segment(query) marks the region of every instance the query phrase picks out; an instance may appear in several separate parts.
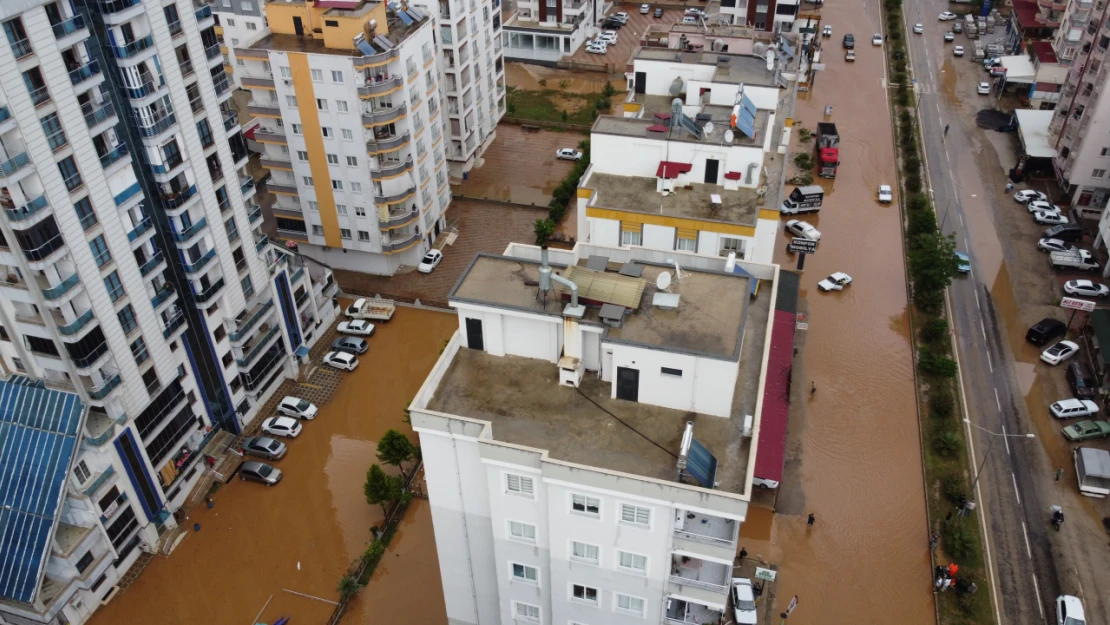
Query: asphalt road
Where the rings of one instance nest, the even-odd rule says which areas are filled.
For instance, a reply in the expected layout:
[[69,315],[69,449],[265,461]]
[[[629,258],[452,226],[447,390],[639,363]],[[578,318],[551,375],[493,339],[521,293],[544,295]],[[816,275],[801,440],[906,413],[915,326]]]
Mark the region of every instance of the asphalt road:
[[[973,273],[954,282],[950,297],[967,410],[976,463],[983,467],[975,499],[981,503],[974,520],[986,526],[989,537],[989,566],[994,575],[995,610],[1000,623],[1035,624],[1055,621],[1054,600],[1061,591],[1060,571],[1067,566],[1057,560],[1049,518],[1053,466],[1039,444],[1021,435],[1034,430],[1024,405],[1004,327],[1000,323],[992,295],[994,276],[986,284],[980,281],[978,260],[967,224],[975,217],[969,213],[1000,215],[1000,202],[1012,202],[990,179],[984,180],[978,167],[966,167],[960,156],[970,152],[975,138],[966,134],[954,117],[964,114],[949,102],[955,63],[970,63],[955,57],[941,39],[949,24],[937,21],[938,13],[948,10],[948,2],[925,0],[904,5],[911,64],[917,78],[923,139],[933,198],[945,233],[955,234],[958,249],[971,255]],[[1001,244],[1002,262],[1014,267],[1015,258],[1007,258],[1012,246]],[[922,23],[926,31],[921,35],[912,35],[913,23]],[[992,220],[979,217],[975,222],[978,227],[992,227]],[[970,54],[970,42],[962,37],[955,44],[963,44]],[[970,124],[968,133],[982,132]],[[1088,622],[1100,622],[1088,613]],[[943,132],[947,123],[950,127],[947,138]],[[999,434],[994,437],[979,428]]]

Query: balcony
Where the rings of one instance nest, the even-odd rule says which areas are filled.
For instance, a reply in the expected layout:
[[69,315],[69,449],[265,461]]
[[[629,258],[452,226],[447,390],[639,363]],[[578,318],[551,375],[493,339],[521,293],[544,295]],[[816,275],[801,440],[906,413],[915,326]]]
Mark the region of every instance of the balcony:
[[403,102],[401,105],[393,108],[389,108],[381,109],[369,114],[363,113],[362,119],[364,126],[375,126],[388,124],[402,118],[406,115],[407,107]]
[[33,49],[28,39],[24,39],[10,43],[10,44],[14,57],[18,60],[27,57],[33,54]]
[[[232,325],[236,325],[237,329],[229,333],[230,340],[237,343],[242,341],[247,337],[251,330],[273,307],[273,300],[271,299],[263,303],[258,304],[250,310],[243,313],[238,317]],[[245,321],[240,322],[240,319],[245,319]]]
[[[230,87],[230,81],[225,73],[214,79],[213,84],[217,97],[224,95],[225,93],[229,93]],[[225,123],[225,129],[227,126],[225,121]]]
[[739,527],[739,523],[734,520],[690,511],[680,511],[683,516],[681,528],[675,528],[673,532],[675,540],[673,549],[680,551],[702,553],[708,556],[724,559],[731,559],[735,556]]
[[243,88],[247,89],[256,88],[272,90],[275,89],[275,81],[271,78],[241,77],[241,81]]
[[119,386],[121,382],[121,378],[119,374],[115,374],[99,386],[92,389],[87,389],[91,400],[96,401],[103,401],[113,390]]
[[185,314],[180,312],[170,320],[163,331],[164,339],[169,340],[175,333],[177,331],[183,327],[185,323]]
[[157,93],[160,87],[155,85],[151,78],[147,77],[139,86],[133,87],[125,85],[124,90],[126,97],[132,101],[141,101]]
[[115,116],[115,112],[111,101],[106,101],[94,108],[88,103],[82,105],[82,111],[85,115],[85,120],[88,128],[91,129],[103,122]]
[[172,286],[167,283],[151,300],[152,308],[156,309],[164,303],[170,300],[175,292]]
[[106,154],[99,157],[102,167],[106,169],[110,166],[120,161],[129,154],[126,144],[120,144]]
[[207,227],[207,222],[206,218],[203,218],[194,223],[183,231],[179,232],[173,232],[172,236],[178,247],[182,247],[182,244],[187,244],[203,230]]
[[288,171],[292,171],[293,167],[290,160],[288,158],[268,157],[262,157],[260,160],[260,165],[265,168],[270,169],[276,169]]
[[122,46],[110,46],[114,56],[118,59],[123,60],[133,59],[143,52],[153,47],[153,38],[151,34],[147,36]]
[[165,263],[165,258],[161,250],[140,266],[140,271],[143,276],[146,277],[154,270]]
[[663,604],[667,606],[663,621],[669,625],[701,625],[705,623],[717,623],[721,620],[722,612],[694,602],[689,602],[673,597],[667,597]]
[[411,221],[419,215],[418,210],[411,208],[406,208],[405,210],[397,211],[390,211],[388,221],[384,220],[379,216],[378,220],[380,229],[385,230],[392,228],[398,228]]
[[106,14],[112,14],[121,12],[125,10],[139,5],[142,0],[97,0],[101,11]]
[[381,180],[393,178],[406,172],[411,172],[413,169],[413,161],[411,155],[404,161],[383,161],[379,158],[379,165],[377,168],[371,167],[371,176],[373,180]]
[[51,97],[47,87],[44,85],[31,91],[30,94],[31,99],[36,108],[42,106],[51,101]]
[[7,177],[12,176],[31,163],[27,152],[22,152],[4,161],[0,162],[0,176]]
[[280,108],[276,105],[266,105],[251,103],[248,106],[248,113],[253,116],[258,116],[278,118],[281,118]]
[[703,599],[711,603],[723,603],[727,595],[732,569],[731,565],[687,556],[673,555],[668,586],[668,592],[685,596],[695,599]]
[[134,242],[152,229],[152,222],[150,217],[146,217],[138,223],[127,235],[130,242]]
[[213,19],[212,13],[211,6],[205,4],[204,6],[197,8],[195,12],[195,17],[198,25],[208,20]]
[[236,359],[236,363],[241,367],[248,368],[264,350],[262,349],[280,332],[280,327],[276,324],[265,333],[255,337],[256,340],[243,346],[244,357]]
[[390,234],[390,243],[387,244],[383,243],[383,252],[393,252],[400,251],[409,247],[419,239],[419,235],[415,231],[407,233]]
[[118,194],[114,198],[117,207],[123,205],[131,199],[139,195],[142,189],[137,181],[126,189]]
[[353,61],[355,70],[384,65],[393,60],[400,58],[400,49],[396,47],[384,52],[373,55],[366,55]]
[[230,133],[233,128],[239,125],[238,113],[235,111],[230,111],[224,116],[223,123],[225,130]]
[[376,204],[394,204],[399,203],[408,199],[415,195],[416,191],[416,186],[414,185],[409,188],[399,193],[388,196],[382,196],[375,193],[374,195]]
[[403,83],[403,78],[399,76],[389,76],[385,77],[368,80],[366,85],[358,88],[358,92],[361,97],[381,96],[392,92],[400,88]]
[[88,63],[70,71],[69,75],[72,85],[76,86],[95,75],[100,74],[100,69],[97,61],[93,60]]
[[58,284],[52,287],[43,289],[42,292],[44,299],[51,301],[61,298],[80,282],[80,279],[76,272]]
[[282,145],[287,145],[287,139],[285,133],[256,131],[255,136],[255,142]]
[[142,138],[153,138],[160,135],[176,123],[176,116],[171,112],[165,114],[159,120],[149,124],[144,125],[140,120],[136,120],[139,131]]
[[90,309],[76,319],[71,323],[62,325],[58,325],[58,331],[63,336],[72,336],[77,334],[82,330],[95,318],[92,310]]
[[296,187],[292,186],[275,183],[271,181],[272,182],[267,183],[267,190],[272,193],[279,194],[297,196],[299,193]]
[[195,70],[191,59],[187,59],[182,61],[179,66],[181,70],[183,78],[188,77],[195,74]]
[[206,290],[202,292],[194,294],[193,298],[196,303],[203,305],[212,302],[225,286],[225,282],[224,278],[220,278]]
[[240,186],[242,194],[247,197],[249,193],[255,189],[255,182],[253,176],[247,176],[246,178],[240,181]]
[[264,235],[257,239],[255,244],[256,248],[256,252],[261,253],[265,248],[269,242],[268,237]]
[[171,37],[175,37],[183,33],[183,29],[180,20],[176,20],[168,23],[168,27]]
[[106,341],[93,348],[87,355],[78,357],[74,356],[72,360],[79,374],[88,375],[92,373],[92,370],[105,363],[112,354]]
[[167,211],[174,211],[181,208],[192,199],[197,196],[197,188],[195,184],[176,192],[162,193],[161,196],[162,201]]
[[9,220],[13,222],[19,222],[27,220],[38,213],[49,204],[44,194],[19,207],[5,209]]
[[254,209],[248,216],[250,225],[254,225],[261,220],[262,216],[262,211],[260,206]]
[[366,145],[367,152],[370,154],[379,154],[397,149],[407,144],[410,140],[410,133],[407,131],[400,135],[394,135],[371,139]]
[[216,255],[216,250],[213,248],[203,255],[193,263],[185,262],[183,264],[186,274],[194,274],[200,272]]

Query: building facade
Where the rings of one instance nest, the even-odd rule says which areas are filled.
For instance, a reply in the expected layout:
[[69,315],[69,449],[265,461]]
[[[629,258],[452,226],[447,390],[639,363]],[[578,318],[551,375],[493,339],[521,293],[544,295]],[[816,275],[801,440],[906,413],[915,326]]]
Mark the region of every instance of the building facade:
[[[279,380],[298,371],[297,353],[306,352],[318,327],[335,317],[331,272],[273,245],[260,233],[261,211],[254,200],[255,182],[246,169],[248,153],[219,49],[210,7],[185,1],[124,0],[18,1],[0,3],[7,45],[0,46],[0,67],[12,78],[0,85],[0,292],[0,367],[4,374],[22,374],[46,388],[70,392],[88,406],[66,492],[85,504],[82,528],[93,518],[108,528],[112,565],[88,587],[102,600],[142,551],[155,551],[176,525],[173,515],[203,476],[202,453],[220,432],[234,433],[255,417]],[[29,622],[55,622],[60,606],[15,601],[0,607]],[[96,607],[87,603],[65,616],[71,624]]]
[[721,0],[720,7],[720,14],[728,19],[730,24],[740,26],[752,26],[755,30],[779,33],[786,33],[790,32],[797,17],[800,5],[797,0]]
[[601,0],[524,0],[516,3],[516,11],[506,19],[504,33],[505,56],[512,60],[528,62],[553,63],[576,52],[585,40],[601,31],[599,26],[612,4]]
[[[265,29],[256,37],[232,43],[235,72],[242,87],[252,92],[249,111],[260,123],[247,134],[272,176],[267,189],[277,197],[273,209],[280,237],[298,242],[301,252],[333,267],[391,276],[403,265],[412,266],[435,244],[436,237],[448,224],[447,211],[451,199],[449,177],[463,175],[491,142],[504,107],[504,69],[493,31],[501,24],[489,5],[440,3],[433,14],[415,4],[409,8],[372,2],[276,2],[265,4]],[[221,13],[222,22],[234,21],[238,29],[240,14]]]

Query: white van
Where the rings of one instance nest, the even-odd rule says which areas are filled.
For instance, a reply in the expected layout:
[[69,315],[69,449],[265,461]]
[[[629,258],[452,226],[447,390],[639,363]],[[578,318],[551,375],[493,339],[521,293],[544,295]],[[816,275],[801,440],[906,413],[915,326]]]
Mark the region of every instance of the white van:
[[1084,400],[1072,398],[1057,401],[1050,405],[1050,411],[1053,416],[1058,419],[1070,419],[1090,416],[1098,412],[1099,408],[1095,402],[1088,400]]

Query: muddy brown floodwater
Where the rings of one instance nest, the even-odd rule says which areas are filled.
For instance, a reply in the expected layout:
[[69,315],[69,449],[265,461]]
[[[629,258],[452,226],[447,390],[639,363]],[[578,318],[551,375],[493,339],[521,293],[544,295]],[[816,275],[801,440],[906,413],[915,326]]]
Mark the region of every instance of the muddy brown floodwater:
[[[763,517],[744,531],[744,547],[780,565],[774,614],[782,611],[795,594],[800,602],[792,618],[808,623],[882,622],[878,615],[896,613],[898,624],[934,622],[922,471],[909,336],[906,285],[897,205],[877,204],[877,186],[896,183],[889,111],[883,88],[882,50],[868,45],[869,34],[877,31],[878,10],[874,2],[850,0],[823,5],[822,21],[833,26],[835,38],[824,40],[826,70],[818,72],[813,92],[800,94],[795,118],[812,132],[819,121],[834,121],[840,135],[841,165],[835,180],[817,180],[827,191],[821,213],[803,218],[823,232],[817,253],[808,257],[802,279],[802,296],[808,299],[808,334],[792,384],[818,387],[815,395],[805,398],[805,416],[789,425],[800,429],[800,483],[792,486],[804,490],[804,503],[795,503],[792,514],[776,514],[767,533]],[[819,293],[816,282],[836,270],[852,275],[853,284],[841,293]],[[852,32],[860,43],[855,64],[845,63],[839,37]],[[784,233],[776,250],[776,262],[793,269],[797,258],[784,252],[788,238]],[[806,528],[806,513],[815,513],[816,525]],[[830,118],[822,114],[826,104],[835,107]],[[812,142],[794,149],[813,150]]]
[[[155,557],[128,590],[94,614],[90,625],[156,624],[169,625],[274,623],[281,615],[292,616],[293,624],[324,624],[338,599],[336,584],[351,562],[363,552],[370,538],[369,527],[382,522],[381,508],[367,504],[361,491],[367,469],[375,462],[376,442],[388,428],[401,429],[416,443],[415,434],[403,423],[404,411],[457,326],[456,316],[402,307],[388,324],[380,325],[356,371],[348,375],[336,393],[297,439],[288,441],[288,456],[274,463],[285,473],[282,482],[273,488],[234,479],[215,494],[215,508],[197,507],[186,524],[200,523],[201,531],[191,532],[168,558]],[[405,622],[438,625],[446,622],[429,507],[418,499],[407,513],[370,585],[351,603],[343,623],[366,625],[404,605]]]

